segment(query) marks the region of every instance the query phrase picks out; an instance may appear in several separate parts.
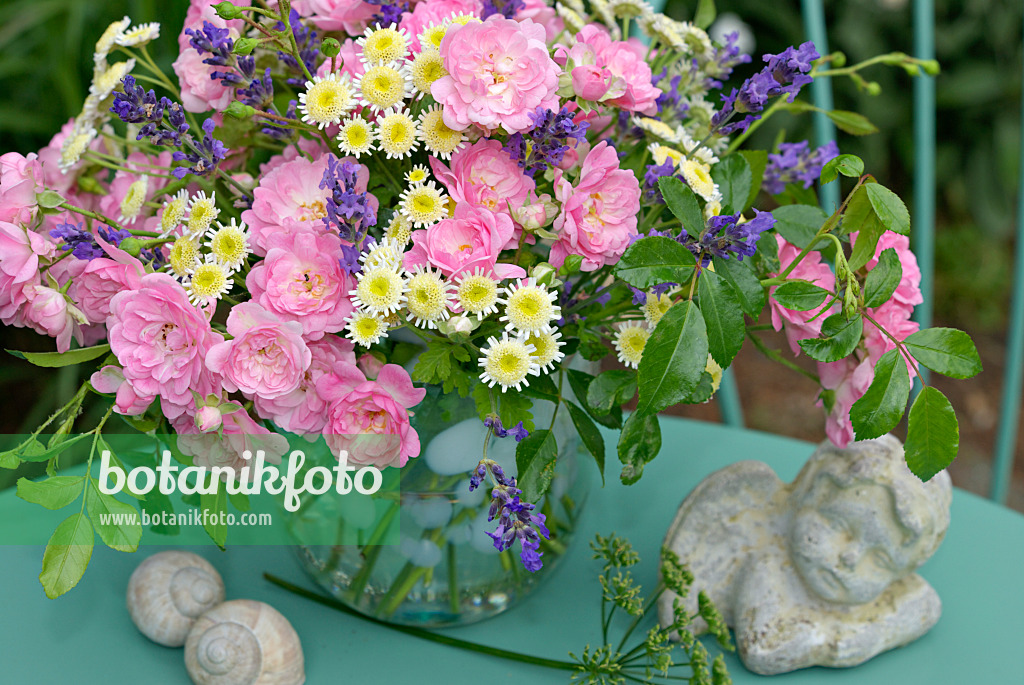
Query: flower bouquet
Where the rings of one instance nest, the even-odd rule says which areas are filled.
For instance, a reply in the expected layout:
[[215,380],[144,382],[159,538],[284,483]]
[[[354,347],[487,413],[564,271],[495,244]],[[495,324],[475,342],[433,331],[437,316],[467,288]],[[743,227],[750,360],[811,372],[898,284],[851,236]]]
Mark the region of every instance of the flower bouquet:
[[[657,413],[675,404],[708,402],[746,338],[820,385],[828,435],[837,444],[882,435],[899,423],[920,367],[963,378],[981,369],[967,334],[949,329],[919,330],[909,314],[921,297],[905,204],[836,147],[781,142],[774,150],[742,149],[750,134],[774,113],[815,110],[796,96],[815,77],[848,75],[867,88],[861,70],[879,62],[933,72],[937,66],[896,53],[851,66],[804,43],[745,68],[754,74],[727,87],[733,69],[750,62],[731,35],[722,44],[708,38],[714,4],[702,1],[692,23],[673,20],[639,0],[489,0],[212,2],[191,0],[172,73],[163,72],[146,48],[161,26],[118,21],[104,31],[95,48],[95,75],[82,111],[39,154],[4,154],[0,182],[0,320],[55,338],[56,352],[15,354],[39,366],[81,365],[91,375],[62,409],[0,458],[0,467],[45,461],[50,479],[18,484],[22,498],[54,509],[84,501],[55,531],[43,558],[42,585],[52,598],[72,588],[86,569],[95,533],[114,549],[135,550],[144,532],[139,522],[113,523],[101,513],[139,511],[116,491],[141,499],[143,513],[167,508],[166,499],[142,492],[115,455],[104,456],[103,469],[120,472],[112,493],[104,478],[56,475],[62,453],[81,440],[90,475],[118,425],[165,441],[180,466],[218,468],[192,506],[221,513],[248,505],[232,486],[252,481],[251,455],[279,464],[296,437],[325,445],[333,461],[398,475],[402,494],[377,503],[369,524],[337,514],[337,543],[303,550],[308,567],[331,591],[367,612],[394,617],[409,597],[427,607],[428,622],[451,622],[469,605],[503,609],[563,552],[587,490],[575,453],[590,454],[604,478],[606,427],[617,431],[622,481],[634,483],[661,448]],[[926,480],[955,458],[957,421],[943,394],[926,385],[910,409],[906,455],[913,471]],[[757,337],[767,327],[785,331],[792,351],[817,361],[817,374],[799,367]],[[818,181],[849,186],[841,206],[822,211],[812,186]],[[84,401],[101,395],[102,417],[87,432],[74,433]],[[826,112],[848,134],[870,133],[871,123],[855,113]],[[217,544],[226,544],[226,525],[203,523]],[[401,535],[385,552],[379,543],[397,526]]]

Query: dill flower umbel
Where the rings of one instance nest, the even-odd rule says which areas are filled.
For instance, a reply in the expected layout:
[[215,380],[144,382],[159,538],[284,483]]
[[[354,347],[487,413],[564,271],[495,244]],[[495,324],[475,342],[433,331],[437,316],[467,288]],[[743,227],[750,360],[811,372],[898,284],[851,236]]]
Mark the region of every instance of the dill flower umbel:
[[485,275],[481,267],[476,267],[472,273],[465,273],[457,278],[456,299],[459,307],[466,312],[477,316],[478,320],[486,318],[489,314],[497,312],[497,306],[499,293],[497,282],[489,276]]
[[378,342],[382,337],[386,337],[388,326],[383,317],[356,310],[346,321],[346,328],[350,339],[362,346],[367,347]]
[[188,206],[188,202],[189,198],[187,190],[182,189],[172,198],[164,203],[163,210],[161,217],[161,234],[164,238],[169,235],[181,224]]
[[494,337],[487,338],[487,346],[482,351],[483,356],[478,361],[483,370],[479,377],[481,381],[491,387],[499,383],[503,393],[513,386],[518,391],[524,385],[528,386],[528,375],[540,376],[540,368],[533,355],[536,351],[533,345],[528,344],[522,337],[509,338],[506,331],[499,340]]
[[410,43],[406,30],[391,26],[384,28],[378,23],[375,28],[367,27],[363,36],[356,40],[356,44],[362,49],[362,61],[367,64],[396,62],[406,57],[409,51]]
[[180,280],[188,278],[199,263],[201,258],[199,246],[196,242],[188,237],[183,236],[178,238],[170,247],[166,270]]
[[423,141],[426,149],[433,154],[443,160],[450,160],[453,153],[457,151],[463,146],[465,139],[464,133],[450,128],[443,122],[443,110],[439,105],[435,104],[420,115],[418,129],[419,138]]
[[638,322],[626,322],[619,325],[614,341],[614,345],[619,361],[628,367],[637,368],[641,360],[644,348],[650,335],[650,331],[645,324]]
[[443,219],[447,214],[447,196],[439,190],[434,182],[430,181],[424,184],[412,186],[402,193],[400,197],[400,211],[410,222],[414,226],[418,228],[429,226]]
[[411,88],[405,67],[401,67],[390,64],[379,63],[372,66],[368,65],[364,73],[356,79],[354,87],[360,98],[360,104],[369,108],[375,113],[392,108],[399,107],[404,100],[412,95]]
[[417,267],[408,278],[407,306],[410,317],[415,325],[421,328],[437,329],[437,322],[449,319],[449,306],[453,296],[450,289],[450,284],[445,282],[440,272],[432,270],[421,265]]
[[193,196],[189,204],[189,215],[187,223],[187,235],[196,238],[207,231],[219,214],[220,210],[216,207],[215,192],[211,193],[210,197],[206,196],[205,191],[201,191]]
[[341,118],[356,105],[347,75],[340,75],[333,72],[324,77],[317,76],[305,83],[306,90],[299,94],[299,109],[303,112],[302,121],[317,126],[322,129],[328,125],[340,122]]
[[367,154],[373,150],[375,136],[371,125],[358,115],[344,121],[341,125],[337,140],[341,151],[358,159],[363,154]]
[[228,225],[218,223],[217,228],[210,228],[206,234],[209,239],[206,244],[217,261],[233,271],[240,269],[250,254],[247,229],[245,224],[236,225],[236,221],[233,217]]
[[559,306],[555,304],[557,300],[557,294],[536,283],[532,277],[525,280],[521,279],[505,288],[505,297],[497,301],[505,305],[505,315],[498,320],[506,322],[506,330],[520,332],[524,334],[549,333],[554,330],[552,322],[561,318],[561,311]]
[[384,267],[378,267],[362,271],[356,275],[358,282],[357,287],[349,293],[355,306],[375,315],[386,315],[396,312],[405,303],[407,286],[404,278],[392,268]]
[[231,272],[229,268],[221,263],[212,255],[206,255],[205,260],[195,266],[188,281],[187,288],[190,302],[194,305],[205,306],[226,294],[232,288]]
[[559,349],[565,344],[560,341],[561,332],[543,333],[531,334],[526,337],[527,344],[534,346],[535,350],[533,354],[536,363],[542,371],[550,372],[566,355]]
[[143,175],[140,179],[134,182],[130,185],[126,194],[120,205],[120,214],[118,221],[125,224],[134,224],[146,200],[148,189],[148,176]]
[[387,160],[396,158],[400,159],[411,155],[418,147],[419,142],[416,136],[416,123],[408,113],[400,109],[390,109],[384,111],[378,122],[378,137],[380,144],[380,149],[386,153]]

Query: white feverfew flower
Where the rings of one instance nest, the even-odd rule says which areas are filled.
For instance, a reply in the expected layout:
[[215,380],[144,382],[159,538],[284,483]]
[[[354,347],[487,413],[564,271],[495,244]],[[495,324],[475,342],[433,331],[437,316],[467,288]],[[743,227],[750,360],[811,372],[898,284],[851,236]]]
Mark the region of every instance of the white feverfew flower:
[[439,105],[435,104],[420,115],[417,133],[420,140],[422,140],[427,151],[439,158],[445,160],[450,160],[454,152],[460,150],[465,144],[465,132],[448,128],[443,119],[443,110]]
[[190,275],[186,288],[191,304],[204,307],[217,300],[229,292],[232,286],[231,271],[228,267],[222,264],[212,255],[208,254],[203,261],[197,264]]
[[419,265],[409,276],[406,305],[411,319],[415,326],[422,328],[436,329],[438,322],[447,320],[450,314],[449,309],[453,296],[450,285],[443,278],[440,272]]
[[405,175],[405,179],[411,186],[421,185],[429,179],[430,175],[429,169],[423,165],[416,165]]
[[505,306],[505,314],[498,320],[506,322],[506,330],[524,334],[549,333],[554,330],[553,322],[561,318],[561,308],[556,304],[557,294],[536,283],[532,277],[524,280],[520,279],[504,289],[505,296],[498,301]]
[[370,153],[374,148],[375,135],[372,126],[360,117],[356,116],[344,121],[341,125],[337,140],[341,151],[358,159],[361,155]]
[[436,24],[432,24],[425,28],[418,36],[421,48],[421,52],[429,52],[438,53],[440,44],[445,35],[450,24],[447,20]]
[[478,320],[482,320],[489,315],[498,311],[499,288],[497,282],[483,271],[482,267],[476,267],[472,273],[464,273],[456,279],[457,287],[456,292],[457,304],[465,313],[477,315]]
[[244,223],[237,224],[233,217],[228,224],[218,223],[216,227],[211,227],[206,234],[208,239],[206,244],[217,261],[233,271],[240,270],[250,253],[247,228]]
[[482,370],[479,379],[490,387],[499,384],[503,393],[513,386],[518,392],[524,385],[529,386],[528,375],[540,376],[540,368],[534,356],[536,349],[521,337],[510,338],[506,331],[500,340],[494,337],[488,338],[487,345],[482,351],[483,355],[478,362]]
[[362,51],[361,60],[365,64],[388,63],[401,61],[409,54],[410,42],[408,34],[405,29],[390,27],[384,28],[378,23],[375,28],[367,27],[363,35],[355,41]]
[[354,108],[357,103],[347,76],[333,72],[324,77],[318,76],[305,83],[306,90],[299,94],[299,108],[303,114],[302,121],[322,129],[331,124],[339,123],[344,115]]
[[411,239],[412,228],[411,223],[408,219],[399,212],[396,212],[385,231],[385,238],[394,241],[403,248],[408,244]]
[[447,216],[447,197],[437,186],[433,180],[427,183],[413,186],[404,191],[400,196],[400,211],[410,222],[415,227],[420,228],[432,225],[440,221]]
[[126,194],[120,205],[120,215],[117,221],[129,225],[134,224],[137,219],[146,200],[148,189],[148,176],[142,175],[140,179],[134,182],[130,185]]
[[111,23],[105,30],[98,40],[94,49],[94,58],[95,68],[99,70],[106,70],[106,58],[124,32],[131,25],[131,20],[128,16],[124,16],[121,20]]
[[681,140],[679,134],[676,129],[662,121],[648,117],[636,116],[633,119],[633,123],[644,131],[667,142],[678,144]]
[[386,237],[381,241],[374,244],[358,258],[364,269],[371,269],[381,267],[397,271],[402,267],[403,246],[398,240]]
[[704,163],[710,167],[719,162],[719,158],[706,145],[702,145],[684,130],[679,130],[679,142],[681,149],[689,153],[690,157]]
[[609,4],[614,15],[619,18],[634,18],[653,14],[653,8],[644,0],[611,0]]
[[572,35],[579,33],[583,27],[589,23],[585,13],[568,6],[559,2],[555,4],[555,8],[556,12],[565,25],[567,31]]
[[711,199],[717,190],[717,186],[714,182],[710,174],[710,168],[706,165],[699,161],[694,159],[684,159],[679,166],[680,171],[686,182],[695,193],[707,201]]
[[650,331],[643,322],[626,322],[619,325],[614,341],[614,345],[619,361],[628,367],[637,368],[642,358],[643,350],[650,335]]
[[714,53],[714,48],[708,34],[703,30],[688,22],[677,22],[677,29],[683,40],[687,51],[691,54],[699,58],[704,59],[710,58]]
[[383,337],[387,337],[388,325],[384,318],[373,314],[356,310],[346,321],[346,329],[351,340],[360,345],[366,347],[377,343]]
[[404,101],[412,96],[412,85],[406,67],[393,64],[378,63],[371,65],[367,65],[364,73],[358,76],[354,84],[355,93],[359,96],[359,103],[369,108],[375,113],[402,106]]
[[155,22],[135,26],[126,30],[115,39],[117,45],[128,47],[140,46],[150,42],[158,38],[160,34],[160,24]]
[[97,70],[90,88],[90,94],[94,96],[98,102],[107,98],[120,84],[123,78],[133,70],[136,63],[134,57],[126,61],[114,63],[101,72]]
[[646,297],[646,302],[641,308],[647,322],[652,327],[656,325],[673,305],[673,301],[668,293],[663,293],[659,295],[648,293]]
[[184,236],[179,238],[170,246],[166,270],[180,280],[186,280],[200,263],[201,255],[198,243],[190,238]]
[[215,191],[208,198],[203,190],[193,196],[189,204],[189,215],[186,226],[188,236],[197,239],[206,232],[218,216],[220,211],[216,206]]
[[365,270],[357,274],[357,287],[349,293],[353,303],[357,307],[375,315],[385,316],[395,312],[402,307],[406,299],[407,284],[404,278],[392,268],[386,267],[378,267]]
[[651,15],[643,16],[638,21],[643,32],[661,44],[675,50],[682,50],[685,46],[684,40],[675,21],[661,13],[655,13]]
[[542,371],[549,372],[566,356],[560,349],[564,344],[561,340],[561,332],[541,333],[531,334],[526,337],[526,342],[535,348],[533,355],[536,363]]
[[388,109],[383,112],[378,120],[377,137],[379,144],[379,149],[385,153],[387,159],[400,159],[410,156],[420,146],[416,134],[416,123],[408,113],[400,109]]
[[418,97],[431,94],[431,86],[434,82],[448,74],[448,73],[438,52],[431,50],[425,50],[416,55],[409,65],[408,72],[413,87]]
[[189,198],[187,190],[182,189],[172,198],[164,203],[163,210],[161,217],[161,236],[166,237],[172,234],[183,221],[188,205]]
[[64,140],[61,147],[61,156],[58,167],[65,174],[80,161],[82,156],[87,150],[97,135],[96,129],[92,125],[80,127],[76,125],[70,134]]

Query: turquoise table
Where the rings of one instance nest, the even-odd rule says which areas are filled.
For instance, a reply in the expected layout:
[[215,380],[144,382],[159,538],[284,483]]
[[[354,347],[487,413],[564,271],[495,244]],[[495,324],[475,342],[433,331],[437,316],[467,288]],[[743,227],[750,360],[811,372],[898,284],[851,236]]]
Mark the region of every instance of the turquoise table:
[[[929,634],[907,647],[886,653],[859,667],[842,670],[815,668],[771,678],[781,685],[902,684],[951,684],[1020,685],[1024,680],[1024,517],[957,489],[952,503],[952,523],[944,544],[920,572],[936,588],[944,603],[942,619]],[[119,684],[188,685],[181,649],[168,649],[149,642],[133,626],[124,607],[125,586],[133,569],[153,548],[129,555],[98,547],[82,583],[58,601],[47,601],[37,580],[43,551],[38,547],[2,547],[0,553],[4,592],[0,597],[0,683],[14,685]],[[478,655],[395,633],[289,594],[262,579],[264,570],[312,588],[289,548],[230,548],[226,553],[208,547],[196,549],[223,573],[229,598],[249,598],[269,602],[290,619],[304,643],[308,684],[405,684],[567,683],[569,674]],[[755,432],[671,418],[662,421],[665,448],[637,485],[626,488],[617,481],[615,456],[609,454],[609,484],[593,494],[582,522],[582,538],[613,531],[629,536],[645,562],[633,569],[640,583],[652,588],[661,539],[682,497],[705,475],[738,459],[762,459],[789,481],[812,450],[810,444]],[[506,614],[473,626],[446,631],[457,637],[558,659],[599,641],[597,568],[585,540],[580,538],[555,576],[526,601]],[[22,503],[10,491],[0,495],[0,517],[23,515]],[[769,681],[748,673],[733,655],[727,663],[737,684]]]

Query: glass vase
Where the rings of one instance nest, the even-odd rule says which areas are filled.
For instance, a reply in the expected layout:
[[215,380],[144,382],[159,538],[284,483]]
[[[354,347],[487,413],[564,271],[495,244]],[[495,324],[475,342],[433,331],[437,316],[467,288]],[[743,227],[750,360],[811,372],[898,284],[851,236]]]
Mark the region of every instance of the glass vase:
[[[543,568],[533,573],[525,569],[519,557],[520,543],[500,553],[487,533],[495,530],[498,521],[488,521],[491,485],[487,479],[477,490],[469,491],[469,474],[482,458],[486,432],[471,398],[461,398],[432,386],[411,420],[421,439],[421,455],[402,468],[400,493],[377,525],[388,525],[398,518],[398,536],[388,544],[298,546],[299,560],[313,579],[331,595],[360,612],[392,623],[425,627],[468,624],[501,613],[523,599],[557,568],[570,542],[589,490],[591,468],[579,458],[580,439],[564,406],[552,419],[553,403],[534,400],[533,413],[536,427],[552,428],[559,450],[550,490],[535,506],[545,516],[551,539],[541,541]],[[487,457],[496,461],[508,475],[517,475],[514,437],[492,438],[488,440]],[[366,533],[370,544],[382,537],[379,530]]]

